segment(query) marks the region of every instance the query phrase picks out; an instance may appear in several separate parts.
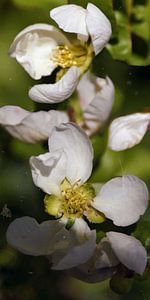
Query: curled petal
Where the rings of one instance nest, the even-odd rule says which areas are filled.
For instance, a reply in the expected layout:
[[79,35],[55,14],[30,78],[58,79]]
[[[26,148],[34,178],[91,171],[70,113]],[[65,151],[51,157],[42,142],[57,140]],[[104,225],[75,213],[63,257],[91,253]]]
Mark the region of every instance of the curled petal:
[[87,41],[89,35],[87,30],[86,21],[86,9],[80,6],[72,4],[68,5],[63,5],[53,9],[50,11],[50,15],[53,20],[58,24],[58,26],[66,32],[74,33],[78,34],[78,38],[83,40],[86,41]]
[[140,241],[133,237],[122,233],[116,232],[108,232],[106,235],[111,245],[112,249],[119,260],[119,261],[129,269],[130,269],[141,275],[142,275],[145,269],[147,261],[147,254],[145,249],[141,243]]
[[72,123],[67,123],[69,124],[63,124],[58,127],[54,128],[53,132],[50,139],[49,140],[49,150],[50,152],[54,152],[60,149],[66,154],[67,162],[66,168],[66,172],[65,174],[67,178],[72,184],[77,182],[78,181],[82,183],[86,181],[89,177],[91,175],[92,167],[93,155],[93,151],[92,146],[90,141],[86,135],[83,130],[80,129],[80,127]]
[[54,84],[41,84],[33,86],[29,91],[29,97],[33,100],[37,102],[50,103],[57,103],[61,102],[70,97],[73,92],[77,86],[80,74],[80,69],[74,66],[67,71],[67,72],[59,81]]
[[5,127],[8,132],[13,136],[25,142],[31,143],[35,143],[40,142],[49,138],[54,127],[62,123],[65,123],[69,121],[66,113],[52,110],[47,112],[46,111],[42,111],[30,113],[21,121],[20,120],[20,124],[14,125],[6,125]]
[[148,191],[146,186],[144,182],[135,176],[127,175],[122,177],[118,177],[111,180],[104,184],[100,191],[95,198],[93,203],[93,207],[100,211],[104,213],[105,216],[113,221],[115,225],[122,226],[128,226],[138,221],[141,215],[143,215],[147,207],[148,203]]
[[7,105],[9,106],[4,106],[0,108],[0,124],[4,126],[11,125],[13,126],[18,124],[26,117],[30,115],[30,112],[27,111],[23,109],[18,106],[11,106]]
[[117,151],[126,150],[124,149],[130,148],[141,142],[141,141],[145,134],[147,130],[150,123],[150,113],[136,113],[130,115],[121,117],[114,120],[111,124],[109,130],[109,146],[112,150]]
[[36,24],[29,26],[21,31],[16,37],[11,46],[9,52],[10,56],[15,58],[20,63],[33,79],[39,79],[43,76],[50,75],[57,66],[56,62],[53,61],[52,56],[53,49],[55,49],[59,45],[66,44],[68,45],[69,43],[65,36],[56,28],[53,26],[45,24]]
[[97,55],[105,46],[109,40],[111,36],[112,33],[111,24],[107,17],[94,5],[91,3],[90,2],[87,6],[87,11],[86,22],[88,30],[89,33],[91,37],[94,50],[95,54]]
[[[58,249],[65,249],[70,242],[69,235],[68,231],[65,229],[64,224],[57,220],[53,221],[46,221],[40,224],[33,218],[25,216],[27,217],[18,218],[13,221],[9,226],[7,232],[7,240],[9,244],[24,254],[36,256],[43,255],[49,255]],[[63,238],[65,235],[65,239]]]
[[72,238],[72,242],[66,251],[59,251],[54,253],[52,257],[52,260],[53,264],[52,269],[59,270],[65,269],[69,269],[79,265],[87,261],[92,255],[96,245],[96,231],[94,230],[91,231],[90,229],[83,219],[76,219],[75,223],[69,232],[70,232],[70,237]]
[[82,78],[79,83],[77,87],[79,98],[83,112],[84,120],[87,127],[86,133],[90,135],[94,133],[97,129],[104,125],[105,122],[108,118],[112,108],[114,100],[114,86],[112,82],[109,77],[106,77],[106,79],[100,78],[95,76],[89,72],[87,72]]
[[43,190],[45,193],[50,194],[59,195],[60,193],[60,183],[64,180],[65,176],[67,160],[66,161],[66,156],[64,152],[60,150],[56,150],[55,152],[43,154],[35,157],[34,156],[30,158],[30,162],[33,180],[35,185]]

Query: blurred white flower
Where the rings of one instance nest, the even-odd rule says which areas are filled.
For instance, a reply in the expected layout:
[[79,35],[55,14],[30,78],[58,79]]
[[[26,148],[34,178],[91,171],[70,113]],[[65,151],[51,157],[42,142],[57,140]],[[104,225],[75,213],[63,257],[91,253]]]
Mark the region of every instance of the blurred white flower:
[[92,256],[86,263],[71,270],[70,273],[73,276],[84,281],[91,282],[99,282],[104,280],[112,276],[117,271],[117,267],[120,263],[128,269],[133,271],[138,274],[142,275],[145,269],[147,261],[147,254],[145,249],[139,240],[131,236],[122,233],[116,232],[110,232],[106,233],[106,237],[104,238],[98,243]]
[[111,112],[114,101],[114,86],[112,82],[109,77],[106,77],[106,79],[100,78],[95,76],[89,72],[87,72],[81,79],[77,87],[78,97],[79,95],[80,104],[82,111],[82,121],[80,122],[79,123],[88,135],[92,135],[94,133],[100,128],[102,127],[107,120]]
[[112,150],[117,151],[125,150],[126,149],[131,148],[137,144],[140,143],[148,129],[150,122],[150,113],[137,113],[129,115],[120,117],[114,120],[111,124],[109,130],[109,146]]
[[64,222],[57,220],[44,221],[43,223],[39,224],[34,218],[28,217],[22,217],[14,220],[9,226],[7,232],[7,240],[9,244],[24,254],[31,255],[35,256],[44,255],[48,256],[50,261],[52,265],[52,269],[61,270],[68,269],[81,264],[87,261],[91,256],[96,246],[96,231],[90,229],[86,223],[81,219],[77,219],[70,230],[66,230]]
[[68,118],[67,114],[63,112],[52,110],[45,112],[47,111],[30,112],[21,108],[22,107],[14,106],[4,106],[0,108],[0,125],[1,125],[14,137],[22,141],[30,143],[34,143],[43,141],[47,139],[51,134],[53,127],[58,125],[62,123],[66,123],[69,121]]
[[[58,67],[61,69],[57,74],[56,79],[56,83],[52,84],[42,84],[36,85],[29,90],[29,95],[34,101],[48,103],[55,103],[63,101],[71,95],[75,89],[78,83],[80,75],[87,70],[92,60],[94,53],[97,55],[104,47],[108,41],[111,35],[111,24],[105,15],[95,6],[89,3],[85,9],[77,5],[66,5],[55,8],[50,13],[51,17],[58,23],[59,27],[65,29],[63,31],[76,33],[78,37],[70,42],[61,31],[53,26],[45,24],[35,24],[26,28],[17,35],[10,48],[9,52],[10,56],[15,58],[20,63],[33,79],[39,79],[43,76],[51,75],[54,70]],[[90,37],[91,41],[88,40]]]
[[58,218],[76,219],[85,216],[90,222],[99,223],[105,221],[105,217],[111,219],[115,225],[122,226],[127,226],[133,224],[139,219],[140,215],[143,215],[148,205],[148,193],[147,188],[144,182],[135,176],[128,175],[112,179],[102,186],[97,195],[92,184],[86,183],[92,172],[93,151],[91,143],[86,134],[77,125],[70,123],[66,124],[62,124],[58,127],[54,128],[49,141],[49,152],[45,154],[34,157],[31,157],[30,162],[33,180],[36,186],[42,189],[46,194],[44,201],[46,212]]

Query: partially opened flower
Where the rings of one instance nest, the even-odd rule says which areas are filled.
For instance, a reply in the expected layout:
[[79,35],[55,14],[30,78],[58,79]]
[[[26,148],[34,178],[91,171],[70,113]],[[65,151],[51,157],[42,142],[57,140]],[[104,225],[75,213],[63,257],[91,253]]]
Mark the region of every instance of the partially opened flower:
[[131,236],[122,233],[116,232],[106,232],[106,237],[104,238],[98,243],[92,256],[86,263],[82,265],[72,269],[70,272],[71,275],[80,279],[84,281],[91,282],[99,282],[104,280],[110,277],[117,272],[117,266],[121,264],[127,268],[127,270],[130,270],[138,274],[142,275],[145,269],[147,261],[147,254],[145,249],[139,240]]
[[132,147],[139,143],[140,143],[147,131],[150,123],[150,113],[137,113],[129,115],[120,117],[114,120],[111,124],[109,130],[109,146],[112,150],[117,151],[119,151],[127,149]]
[[44,201],[45,209],[47,213],[56,217],[57,218],[73,219],[85,217],[91,222],[98,223],[104,222],[106,218],[111,219],[115,225],[122,226],[127,226],[136,222],[145,211],[148,203],[148,192],[146,186],[143,181],[134,176],[129,175],[112,179],[102,186],[101,190],[97,194],[92,184],[86,182],[91,174],[92,170],[93,150],[90,141],[85,133],[77,125],[70,123],[55,127],[49,140],[49,152],[45,154],[35,157],[31,157],[30,162],[32,171],[32,175],[35,185],[42,189],[46,194]]
[[98,129],[102,127],[107,120],[112,109],[112,108],[114,101],[114,86],[112,82],[109,77],[106,77],[106,79],[97,77],[92,74],[88,71],[82,78],[79,83],[77,87],[77,90],[80,102],[81,110],[81,121],[79,118],[79,123],[84,129],[88,135],[95,133]]
[[29,92],[29,96],[34,100],[38,102],[53,103],[60,102],[66,99],[72,94],[78,83],[79,77],[85,70],[87,70],[92,60],[94,53],[97,55],[104,47],[108,41],[111,35],[111,25],[109,21],[106,17],[97,7],[92,4],[87,4],[87,10],[77,5],[66,5],[55,8],[50,13],[52,18],[58,23],[59,27],[65,29],[63,31],[77,33],[77,37],[69,41],[62,32],[53,26],[45,24],[37,24],[27,27],[17,35],[10,48],[9,53],[13,57],[20,63],[33,79],[39,79],[43,76],[51,75],[54,70],[57,69],[56,83],[52,84],[43,84],[35,85]]
[[51,134],[53,127],[62,123],[67,123],[68,121],[68,117],[66,113],[58,111],[52,110],[48,111],[30,112],[21,108],[22,107],[14,106],[4,106],[0,108],[0,125],[1,125],[14,137],[25,142],[32,143],[40,142],[46,140]]
[[53,220],[45,221],[40,224],[33,218],[29,217],[22,217],[14,220],[9,226],[7,232],[7,239],[8,243],[21,252],[25,254],[30,255],[37,256],[44,255],[48,256],[50,261],[52,265],[52,269],[57,269],[61,270],[71,268],[79,265],[87,261],[92,255],[96,245],[96,231],[94,230],[91,231],[87,224],[81,219],[77,219],[71,229],[67,230],[65,227],[65,223],[59,220]]

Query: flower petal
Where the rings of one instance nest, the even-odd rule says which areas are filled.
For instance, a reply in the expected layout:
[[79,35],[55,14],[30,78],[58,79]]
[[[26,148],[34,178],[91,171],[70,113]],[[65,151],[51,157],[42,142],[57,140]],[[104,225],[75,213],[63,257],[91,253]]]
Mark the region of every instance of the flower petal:
[[9,125],[16,125],[20,123],[24,118],[30,115],[30,112],[27,111],[23,109],[18,106],[14,106],[8,105],[0,108],[0,124],[4,126]]
[[52,269],[58,270],[69,269],[73,267],[81,264],[87,261],[92,255],[96,245],[96,231],[94,230],[91,231],[87,224],[86,223],[83,219],[76,219],[75,223],[69,232],[70,232],[70,236],[72,236],[72,243],[69,248],[65,252],[63,251],[59,251],[54,253],[52,257],[53,264]]
[[45,193],[50,194],[59,195],[60,193],[60,183],[64,180],[65,176],[66,168],[67,161],[65,153],[59,149],[54,152],[50,153],[43,154],[35,157],[34,156],[30,158],[30,162],[33,180],[35,185],[43,190]]
[[37,102],[52,103],[57,103],[61,102],[70,97],[73,92],[77,86],[80,74],[80,69],[74,66],[67,71],[67,72],[59,81],[54,84],[41,84],[33,86],[29,91],[29,97],[33,100]]
[[47,112],[45,111],[41,111],[37,112],[29,113],[29,115],[23,119],[21,123],[15,126],[7,126],[5,127],[8,132],[13,136],[23,141],[30,143],[35,143],[40,142],[47,139],[51,134],[53,128],[58,125],[62,123],[65,123],[69,121],[69,119],[66,113],[53,110],[51,110]]
[[103,212],[105,216],[113,221],[115,225],[122,226],[127,226],[137,222],[141,215],[143,215],[147,207],[148,203],[148,191],[146,186],[144,182],[135,176],[127,175],[126,176],[118,177],[111,180],[104,184],[100,191],[94,200],[93,205],[94,209],[95,208],[101,212]]
[[113,250],[120,262],[127,267],[127,268],[132,270],[141,275],[142,275],[145,269],[147,261],[147,254],[145,249],[141,243],[140,241],[133,237],[122,233],[116,232],[109,232],[106,234]]
[[109,130],[109,146],[112,150],[117,151],[126,150],[124,149],[130,148],[141,142],[141,141],[145,134],[147,130],[150,123],[150,113],[136,113],[130,115],[121,117],[114,120],[111,124]]
[[[58,249],[65,249],[68,245],[70,243],[68,231],[65,229],[64,224],[57,220],[53,221],[46,221],[40,224],[33,218],[25,216],[27,217],[18,218],[13,221],[9,226],[7,232],[7,239],[8,243],[21,252],[25,254],[37,256],[40,255],[49,255]],[[62,237],[65,236],[65,239]]]
[[107,17],[94,5],[91,3],[90,2],[87,6],[87,13],[86,20],[88,31],[91,37],[94,50],[95,54],[97,55],[105,46],[109,40],[111,36],[112,33],[111,24]]
[[58,26],[66,32],[74,33],[78,34],[78,38],[87,42],[89,34],[88,33],[86,23],[86,9],[83,8],[83,7],[73,4],[69,4],[71,5],[63,5],[55,8],[50,11],[50,15],[53,20],[58,24]]
[[92,133],[93,133],[99,128],[104,125],[104,124],[108,118],[112,109],[113,104],[114,100],[114,87],[112,81],[107,77],[104,84],[101,89],[95,96],[84,112],[84,116],[86,124]]
[[112,251],[111,246],[108,239],[106,237],[102,239],[97,246],[95,253],[93,256],[94,265],[96,269],[108,268],[117,266],[119,263],[119,262],[114,252]]
[[52,51],[59,45],[65,44],[69,45],[70,43],[62,33],[57,29],[53,26],[45,24],[36,24],[29,26],[21,31],[16,37],[11,46],[9,52],[10,56],[15,58],[24,68],[30,75],[34,79],[39,79],[43,76],[50,75],[57,66],[56,62],[53,61],[52,56]]
[[67,178],[72,184],[78,181],[82,183],[86,181],[89,177],[91,174],[92,169],[93,151],[92,146],[90,141],[86,135],[83,130],[80,129],[80,127],[72,123],[67,123],[69,124],[63,124],[58,127],[54,128],[53,132],[50,139],[49,140],[49,151],[55,152],[56,151],[61,149],[66,155],[67,159],[66,172],[65,174]]

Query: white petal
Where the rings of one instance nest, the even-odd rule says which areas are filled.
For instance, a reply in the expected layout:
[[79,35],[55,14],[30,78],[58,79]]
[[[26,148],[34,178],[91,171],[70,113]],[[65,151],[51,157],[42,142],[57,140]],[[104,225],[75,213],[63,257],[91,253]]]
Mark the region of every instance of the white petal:
[[70,236],[72,236],[72,243],[68,249],[64,252],[59,251],[55,253],[54,254],[52,258],[53,260],[53,264],[52,269],[59,270],[65,269],[69,269],[75,266],[77,266],[87,261],[92,255],[96,245],[96,231],[94,230],[91,231],[90,229],[83,219],[76,219],[75,223],[69,232],[70,232]]
[[69,44],[68,40],[65,37],[59,30],[54,27],[50,25],[44,24],[35,24],[28,27],[21,31],[16,37],[10,48],[9,52],[10,56],[14,57],[24,68],[30,75],[34,79],[39,79],[43,76],[50,75],[57,66],[56,62],[53,61],[52,56],[52,51],[59,45],[65,44]]
[[55,152],[56,151],[60,149],[66,154],[67,159],[66,172],[66,176],[67,178],[72,184],[78,181],[83,182],[84,182],[88,179],[91,174],[92,169],[93,151],[92,146],[90,141],[86,135],[83,130],[80,129],[80,127],[72,123],[67,123],[69,124],[63,124],[58,127],[55,128],[49,140],[49,151]]
[[124,150],[132,147],[139,143],[140,143],[146,132],[150,123],[150,113],[136,113],[130,115],[121,117],[114,120],[111,124],[109,130],[109,146],[112,150],[117,151]]
[[70,97],[73,92],[77,86],[80,74],[80,72],[79,68],[72,66],[67,72],[59,81],[54,84],[41,84],[33,86],[29,91],[29,97],[33,100],[37,102],[52,103],[57,103],[61,102]]
[[114,232],[109,232],[106,234],[108,238],[112,248],[117,257],[118,257],[119,261],[129,269],[133,270],[137,273],[142,275],[145,269],[147,261],[147,254],[145,249],[142,245],[140,241],[133,237],[122,233]]
[[91,37],[94,50],[95,54],[97,55],[105,46],[109,40],[111,36],[112,33],[111,24],[107,17],[94,5],[91,3],[90,2],[87,6],[87,15],[86,20],[88,31]]
[[18,106],[11,106],[7,105],[0,108],[0,124],[5,126],[6,125],[16,125],[20,123],[26,116],[30,115],[30,112],[27,111],[23,109]]
[[101,189],[99,193],[94,200],[93,207],[100,211],[104,213],[107,218],[113,220],[114,224],[120,226],[127,226],[137,222],[141,215],[143,215],[147,207],[148,203],[148,191],[146,186],[144,182],[135,176],[127,175],[126,176],[120,177],[115,178],[107,182]]
[[103,85],[102,89],[98,92],[97,93],[91,102],[86,109],[85,108],[84,115],[85,121],[87,125],[91,130],[91,132],[94,132],[97,128],[101,127],[105,123],[109,116],[112,109],[113,104],[114,100],[114,87],[112,81],[107,77],[105,81],[105,85]]
[[65,123],[69,121],[68,117],[66,113],[52,110],[48,112],[42,111],[31,113],[28,117],[24,118],[22,122],[18,125],[14,127],[7,126],[6,129],[14,136],[18,138],[23,141],[30,143],[36,143],[48,139],[50,136],[55,125],[56,126],[62,124],[60,123]]
[[119,262],[115,254],[112,250],[109,242],[107,238],[103,238],[97,246],[95,253],[93,256],[94,265],[96,269],[107,268],[113,267],[118,265],[119,263]]
[[[54,220],[56,221],[46,221],[40,224],[33,218],[29,217],[21,217],[23,218],[18,218],[13,221],[9,226],[7,232],[7,239],[8,243],[21,252],[25,254],[37,256],[40,255],[48,255],[52,253],[58,249],[66,248],[70,242],[68,232],[60,221]],[[64,241],[63,237],[65,235],[66,239]]]
[[60,193],[60,183],[64,180],[66,172],[66,163],[67,165],[66,157],[65,153],[59,149],[59,150],[56,151],[51,153],[48,153],[34,157],[34,156],[30,158],[30,162],[33,180],[36,186],[42,189],[45,193],[50,194],[59,195]]
[[58,24],[60,28],[67,32],[74,33],[78,34],[78,38],[82,40],[87,41],[89,35],[87,30],[86,21],[86,9],[80,6],[72,4],[68,5],[63,5],[53,9],[50,13],[51,18]]

